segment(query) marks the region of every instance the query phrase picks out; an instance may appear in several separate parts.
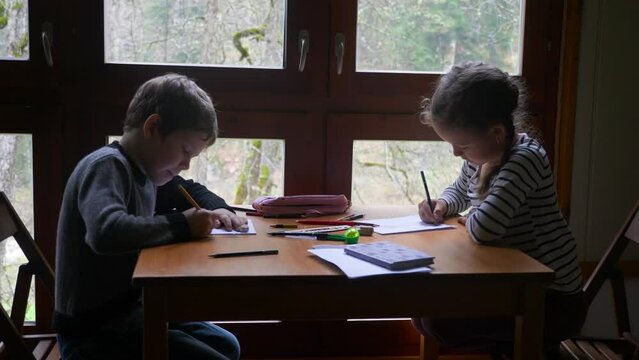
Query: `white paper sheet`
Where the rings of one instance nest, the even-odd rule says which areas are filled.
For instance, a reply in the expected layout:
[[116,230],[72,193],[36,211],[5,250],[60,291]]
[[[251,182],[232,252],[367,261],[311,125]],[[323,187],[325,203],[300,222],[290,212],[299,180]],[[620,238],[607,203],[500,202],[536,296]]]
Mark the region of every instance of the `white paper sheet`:
[[374,232],[384,235],[390,234],[436,230],[449,229],[455,228],[454,226],[443,224],[436,225],[425,223],[420,218],[418,214],[401,217],[381,219],[365,220],[367,222],[376,224],[380,226],[374,227]]
[[428,267],[422,267],[398,271],[393,271],[351,256],[344,253],[344,246],[336,245],[318,245],[308,250],[308,251],[321,258],[336,265],[350,278],[354,278],[377,275],[397,274],[406,273],[413,273],[418,272],[423,273],[427,273],[432,270]]
[[251,220],[249,218],[248,221],[248,231],[244,232],[238,231],[233,231],[235,230],[229,231],[225,230],[222,226],[222,228],[213,229],[211,232],[212,235],[256,235],[256,231]]

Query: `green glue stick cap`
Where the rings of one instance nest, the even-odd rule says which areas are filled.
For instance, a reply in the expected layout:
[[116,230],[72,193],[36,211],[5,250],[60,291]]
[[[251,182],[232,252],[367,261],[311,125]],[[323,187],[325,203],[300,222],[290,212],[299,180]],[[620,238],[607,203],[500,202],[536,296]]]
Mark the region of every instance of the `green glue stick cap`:
[[360,236],[359,232],[357,228],[352,227],[348,229],[347,229],[344,234],[346,244],[354,244],[358,243],[359,236]]

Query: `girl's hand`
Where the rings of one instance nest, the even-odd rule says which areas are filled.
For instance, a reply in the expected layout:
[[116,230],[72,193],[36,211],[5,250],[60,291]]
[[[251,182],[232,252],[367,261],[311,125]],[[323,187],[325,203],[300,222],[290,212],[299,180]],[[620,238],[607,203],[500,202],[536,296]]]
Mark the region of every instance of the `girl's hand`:
[[197,238],[205,237],[209,235],[214,226],[214,219],[211,211],[203,209],[202,210],[198,210],[194,208],[191,208],[183,212],[187,220],[190,229],[193,236]]
[[432,212],[427,200],[423,200],[418,206],[418,212],[421,220],[427,223],[435,224],[439,224],[444,220],[444,216],[447,212],[447,204],[443,200],[439,199],[434,201],[430,200],[433,206],[433,211]]
[[248,231],[248,226],[246,217],[241,217],[226,209],[221,208],[211,211],[214,221],[214,228],[218,228],[222,227],[227,230],[244,231]]

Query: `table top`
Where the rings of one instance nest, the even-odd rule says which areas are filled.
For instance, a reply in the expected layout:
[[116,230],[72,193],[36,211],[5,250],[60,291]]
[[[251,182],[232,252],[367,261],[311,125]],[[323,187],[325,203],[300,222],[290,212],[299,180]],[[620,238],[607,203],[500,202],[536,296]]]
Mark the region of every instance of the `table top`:
[[[306,250],[317,244],[340,244],[336,242],[270,236],[265,233],[275,230],[268,226],[275,223],[295,223],[295,219],[266,219],[259,217],[250,217],[258,235],[217,235],[194,241],[145,249],[141,253],[133,277],[134,284],[142,286],[160,282],[182,281],[187,279],[191,282],[201,280],[220,279],[292,279],[296,277],[345,278],[344,274],[335,266],[316,257]],[[518,250],[479,245],[471,240],[465,228],[453,218],[446,220],[454,229],[387,235],[375,234],[371,237],[360,237],[359,243],[388,240],[431,254],[435,257],[432,273],[421,276],[515,276],[520,280],[527,277],[549,281],[553,274],[551,270]],[[416,206],[358,206],[351,209],[350,213],[365,213],[366,217],[359,221],[416,214]],[[280,254],[274,255],[221,258],[209,258],[208,254],[220,252],[251,251],[264,249],[278,249]],[[325,219],[336,219],[338,215],[321,217]],[[301,229],[318,225],[300,225]]]

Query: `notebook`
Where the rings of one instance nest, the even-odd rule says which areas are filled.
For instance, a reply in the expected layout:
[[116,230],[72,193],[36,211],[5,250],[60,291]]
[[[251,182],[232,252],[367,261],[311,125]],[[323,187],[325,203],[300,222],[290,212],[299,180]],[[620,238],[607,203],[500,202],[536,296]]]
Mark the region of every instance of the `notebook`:
[[349,245],[345,247],[344,252],[349,255],[392,270],[403,270],[418,267],[422,267],[427,266],[433,263],[434,257],[426,253],[391,242],[387,241]]

